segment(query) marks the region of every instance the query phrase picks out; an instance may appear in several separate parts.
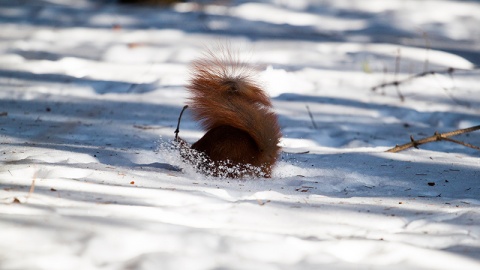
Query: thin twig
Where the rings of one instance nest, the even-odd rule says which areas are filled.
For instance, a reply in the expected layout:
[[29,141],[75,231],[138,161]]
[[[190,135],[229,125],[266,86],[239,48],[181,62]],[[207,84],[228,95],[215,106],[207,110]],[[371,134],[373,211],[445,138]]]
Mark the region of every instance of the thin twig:
[[436,141],[440,141],[443,140],[452,142],[460,144],[464,146],[479,150],[480,150],[480,147],[475,146],[467,143],[448,138],[449,137],[471,132],[473,131],[480,130],[480,125],[475,126],[464,129],[461,129],[450,132],[442,133],[434,132],[436,133],[432,136],[418,140],[414,140],[413,136],[410,137],[411,142],[392,148],[385,152],[390,152],[394,153],[402,151],[412,147],[418,148],[418,146],[424,144]]
[[417,78],[424,77],[430,75],[436,74],[447,73],[451,74],[456,70],[450,66],[449,68],[440,70],[433,70],[427,71],[412,75],[404,79],[400,80],[396,80],[380,84],[371,88],[374,91],[379,88],[384,88],[390,86],[394,86],[402,84],[413,80]]
[[442,140],[444,140],[455,143],[471,148],[475,149],[480,150],[480,147],[473,145],[460,141],[454,139],[448,138],[442,138]]
[[425,56],[424,68],[424,72],[428,71],[429,67],[429,52],[431,48],[430,40],[428,34],[425,32],[422,33],[422,34],[425,41],[426,57]]
[[178,136],[180,124],[181,118],[183,114],[183,113],[188,107],[188,105],[185,105],[182,110],[179,116],[176,130],[174,131],[175,135],[175,141],[178,141]]
[[399,47],[397,50],[397,54],[395,60],[395,68],[394,72],[395,80],[397,79],[397,76],[400,69],[401,54],[401,50]]
[[371,87],[371,91],[375,91],[380,88],[386,88],[384,87],[399,85],[413,80],[419,78],[437,74],[449,74],[449,75],[453,80],[453,73],[460,70],[465,71],[479,70],[478,69],[478,67],[470,69],[466,69],[449,67],[445,69],[433,70],[431,70],[422,72],[412,75],[401,80],[395,80],[387,82],[384,82],[375,86]]
[[306,105],[306,108],[307,110],[313,125],[314,129],[318,129],[313,117],[313,116],[310,110],[308,105]]
[[[471,107],[470,103],[469,102],[460,100],[455,97],[447,88],[443,86],[438,78],[437,76],[436,78],[436,74],[433,74],[440,86],[444,91],[447,96],[454,102],[459,105],[465,106],[467,107]],[[453,68],[452,70],[448,72],[449,76],[453,86],[451,89],[456,89],[455,82],[453,75]]]
[[29,192],[27,196],[27,201],[33,193],[35,188],[35,184],[37,176],[38,171],[36,169],[35,172],[33,176],[32,182],[30,187]]
[[405,101],[405,97],[404,96],[401,92],[399,86],[399,84],[395,84],[395,87],[397,94],[399,97],[402,103],[403,102]]
[[29,190],[28,196],[29,198],[31,194],[33,194],[35,187],[35,183],[36,179],[34,178],[32,181],[32,183]]
[[[397,78],[398,73],[400,70],[401,53],[401,49],[399,48],[398,47],[397,54],[395,62],[395,70],[394,77],[395,75],[395,80],[398,81]],[[397,84],[395,84],[394,83],[397,94],[402,102],[404,102],[405,98],[403,94],[401,93],[398,82]]]
[[150,130],[164,128],[162,127],[156,126],[140,125],[133,125],[134,128],[145,130]]

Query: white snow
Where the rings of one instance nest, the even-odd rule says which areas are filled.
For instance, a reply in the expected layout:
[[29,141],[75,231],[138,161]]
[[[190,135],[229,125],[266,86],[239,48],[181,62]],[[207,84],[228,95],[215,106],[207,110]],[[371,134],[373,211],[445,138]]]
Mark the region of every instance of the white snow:
[[[0,255],[0,269],[393,269],[480,269],[480,151],[449,142],[436,142],[398,153],[385,153],[388,148],[408,142],[411,134],[415,139],[480,124],[480,5],[479,1],[428,0],[355,1],[351,0],[313,0],[214,1],[203,4],[181,3],[167,9],[115,5],[114,1],[47,0],[43,1],[0,1]],[[184,163],[170,145],[178,116],[189,95],[184,87],[189,77],[188,64],[207,48],[226,43],[245,52],[245,60],[258,68],[258,79],[271,96],[282,130],[282,154],[271,179],[220,179],[203,176]],[[204,134],[186,110],[179,135],[192,143]],[[398,91],[392,86],[371,90],[374,86],[429,70],[439,72],[400,84]],[[480,131],[453,138],[480,146]],[[451,77],[446,69],[455,68]]]

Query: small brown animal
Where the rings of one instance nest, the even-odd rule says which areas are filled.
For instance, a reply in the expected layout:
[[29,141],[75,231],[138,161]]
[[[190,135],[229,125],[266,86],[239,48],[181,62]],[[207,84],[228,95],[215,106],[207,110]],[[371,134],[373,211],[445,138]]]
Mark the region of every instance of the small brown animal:
[[194,165],[202,172],[209,175],[234,178],[246,176],[265,177],[271,177],[272,168],[278,158],[280,149],[278,144],[281,137],[281,133],[276,114],[272,111],[272,105],[268,96],[252,78],[252,69],[245,64],[240,62],[228,49],[223,49],[220,54],[216,55],[210,51],[202,58],[193,62],[190,82],[186,88],[191,94],[188,104],[192,111],[193,118],[198,121],[207,132],[202,138],[189,147],[187,143],[180,139],[180,151],[183,158]]

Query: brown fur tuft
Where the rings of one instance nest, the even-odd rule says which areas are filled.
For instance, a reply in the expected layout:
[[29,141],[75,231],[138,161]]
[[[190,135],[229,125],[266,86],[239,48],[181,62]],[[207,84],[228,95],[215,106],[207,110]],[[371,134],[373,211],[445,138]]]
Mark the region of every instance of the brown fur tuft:
[[[245,64],[240,62],[230,51],[224,49],[218,56],[210,52],[200,59],[193,62],[192,67],[192,78],[187,88],[192,95],[188,101],[194,118],[198,121],[207,132],[199,141],[192,145],[192,149],[202,152],[210,163],[210,168],[224,166],[219,164],[225,162],[227,170],[234,165],[244,166],[252,166],[260,168],[261,173],[250,170],[240,175],[248,174],[260,176],[270,177],[272,166],[277,160],[280,149],[278,145],[281,134],[276,115],[272,110],[272,105],[268,96],[253,79],[253,70]],[[237,177],[237,175],[226,173],[227,177]]]

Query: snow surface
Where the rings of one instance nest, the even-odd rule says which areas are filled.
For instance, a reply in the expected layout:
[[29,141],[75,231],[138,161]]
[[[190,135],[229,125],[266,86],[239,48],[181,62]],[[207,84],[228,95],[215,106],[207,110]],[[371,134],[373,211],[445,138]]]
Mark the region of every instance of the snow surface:
[[[0,269],[401,269],[480,269],[480,166],[479,151],[448,142],[433,143],[398,153],[384,153],[389,148],[409,141],[409,135],[419,138],[480,124],[480,78],[480,5],[479,1],[414,0],[322,0],[213,1],[203,5],[184,3],[168,8],[120,6],[111,1],[24,0],[0,0]],[[182,163],[170,144],[179,113],[188,95],[183,87],[188,79],[188,65],[203,49],[221,43],[229,44],[245,52],[244,58],[259,68],[259,79],[271,96],[282,127],[282,157],[271,179],[208,179]],[[186,111],[179,134],[192,143],[204,134]],[[428,70],[441,71],[401,84],[398,91],[392,86],[371,91],[373,86]],[[480,146],[479,131],[454,138]],[[451,77],[446,71],[449,67],[456,68]]]

